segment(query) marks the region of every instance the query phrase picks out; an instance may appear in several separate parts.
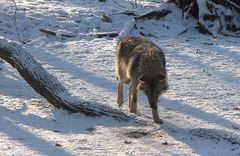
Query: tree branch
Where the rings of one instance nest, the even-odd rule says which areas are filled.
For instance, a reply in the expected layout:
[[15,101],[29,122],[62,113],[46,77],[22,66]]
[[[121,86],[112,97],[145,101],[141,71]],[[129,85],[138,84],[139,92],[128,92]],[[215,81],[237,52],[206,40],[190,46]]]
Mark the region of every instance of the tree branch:
[[160,19],[160,18],[165,16],[169,14],[170,12],[171,14],[171,11],[166,9],[162,9],[164,10],[158,11],[155,10],[140,16],[138,16],[134,18],[135,20],[146,19],[154,19],[152,18]]

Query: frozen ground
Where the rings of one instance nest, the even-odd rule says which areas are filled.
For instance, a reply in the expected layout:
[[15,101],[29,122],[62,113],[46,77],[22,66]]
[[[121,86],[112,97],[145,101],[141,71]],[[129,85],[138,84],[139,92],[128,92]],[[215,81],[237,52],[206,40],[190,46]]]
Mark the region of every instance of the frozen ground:
[[[132,34],[145,34],[163,49],[166,55],[170,89],[161,98],[159,105],[159,113],[165,124],[160,125],[153,124],[150,118],[151,112],[145,96],[140,93],[138,102],[140,117],[146,124],[139,124],[132,122],[119,122],[109,118],[99,118],[87,117],[81,114],[70,114],[65,111],[53,108],[47,101],[40,96],[20,77],[16,71],[5,62],[0,63],[0,156],[15,155],[111,155],[211,155],[216,156],[220,155],[229,156],[240,155],[240,42],[239,38],[228,38],[220,36],[214,38],[198,34],[190,24],[191,20],[181,20],[181,13],[177,8],[172,13],[160,20],[147,20],[139,22]],[[141,1],[142,7],[134,8],[128,1],[118,0],[103,2],[96,0],[32,0],[28,1],[16,0],[18,8],[15,25],[14,20],[14,6],[12,1],[0,0],[0,35],[10,39],[24,41],[27,49],[46,69],[60,80],[72,94],[93,102],[109,105],[116,108],[116,82],[114,74],[114,55],[117,38],[96,38],[90,35],[95,32],[121,31],[126,23],[133,18],[122,13],[126,11],[132,11],[136,14],[141,14],[150,10],[155,7],[163,7],[174,8],[170,5],[166,6],[161,3]],[[77,35],[73,38],[66,38],[51,36],[39,32],[39,27],[63,34]],[[103,14],[111,17],[112,23],[101,22],[101,18]],[[188,32],[181,35],[179,34],[189,26]],[[127,103],[125,103],[122,111],[127,112]],[[20,36],[17,36],[16,26]],[[124,93],[127,94],[127,86]]]

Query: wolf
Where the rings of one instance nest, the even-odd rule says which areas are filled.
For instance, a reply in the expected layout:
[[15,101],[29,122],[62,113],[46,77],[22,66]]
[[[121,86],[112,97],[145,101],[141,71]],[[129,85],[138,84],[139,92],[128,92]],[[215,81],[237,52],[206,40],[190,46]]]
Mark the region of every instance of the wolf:
[[165,92],[168,88],[167,76],[165,55],[160,48],[151,41],[145,38],[141,37],[128,36],[122,39],[118,42],[116,50],[115,65],[115,73],[118,80],[117,95],[117,102],[119,107],[123,107],[122,106],[124,100],[123,91],[123,83],[130,84],[129,86],[128,95],[129,111],[133,113],[137,113],[137,94],[138,90],[142,90],[145,94],[152,109],[152,117],[154,122],[159,124],[163,123],[158,114],[158,99],[161,94]]

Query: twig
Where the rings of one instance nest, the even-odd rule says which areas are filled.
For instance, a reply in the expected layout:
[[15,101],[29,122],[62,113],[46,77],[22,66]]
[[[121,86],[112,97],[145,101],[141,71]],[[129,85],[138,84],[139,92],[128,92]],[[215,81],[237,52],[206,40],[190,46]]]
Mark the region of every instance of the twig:
[[40,31],[50,35],[56,36],[56,32],[55,32],[41,28],[38,30]]
[[119,106],[120,110],[121,109],[123,104],[129,100],[127,99],[123,101]]
[[128,101],[128,99],[127,99],[123,101],[122,104]]
[[[137,6],[136,3],[135,4],[133,3],[129,0],[128,1],[134,8],[137,8]],[[136,1],[135,1],[136,2]],[[134,6],[135,5],[135,6]]]
[[184,0],[180,0],[180,6],[182,10],[182,21],[184,18]]
[[122,14],[130,16],[136,16],[136,14],[135,14],[133,10],[133,12],[129,11],[123,11],[125,12],[121,12],[110,14],[111,15],[115,15]]
[[139,0],[134,0],[134,2],[132,2],[129,0],[127,1],[135,8],[139,7],[138,6],[138,2],[143,8],[143,6]]
[[196,52],[194,53],[202,55],[203,53],[200,49],[196,49]]
[[180,36],[188,31],[188,28],[185,29],[178,34],[176,35],[179,36]]
[[123,8],[126,8],[114,0],[112,0],[114,3]]
[[17,5],[15,1],[16,0],[12,0],[13,4],[14,4],[15,8],[13,19],[14,19],[14,24],[15,26],[18,39],[18,40],[24,44],[24,41],[21,40],[20,37],[19,31],[17,26],[16,17],[17,11],[18,7],[17,9]]
[[226,0],[227,3],[234,8],[235,8],[236,11],[240,12],[240,4],[238,3],[234,3],[234,2],[230,0]]

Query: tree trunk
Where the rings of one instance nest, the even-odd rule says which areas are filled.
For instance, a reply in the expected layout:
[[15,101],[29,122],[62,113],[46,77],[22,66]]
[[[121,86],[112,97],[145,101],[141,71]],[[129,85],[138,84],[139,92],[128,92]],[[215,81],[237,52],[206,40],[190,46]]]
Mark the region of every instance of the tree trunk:
[[87,115],[92,116],[108,116],[118,120],[128,121],[130,119],[127,115],[120,111],[109,106],[104,105],[100,104],[96,104],[89,102],[83,101],[76,97],[73,97],[62,84],[58,81],[56,77],[47,72],[21,45],[20,43],[6,39],[0,36],[0,57],[6,61],[14,67],[25,80],[34,90],[45,98],[53,105],[58,108],[62,108],[71,112],[81,112]]

